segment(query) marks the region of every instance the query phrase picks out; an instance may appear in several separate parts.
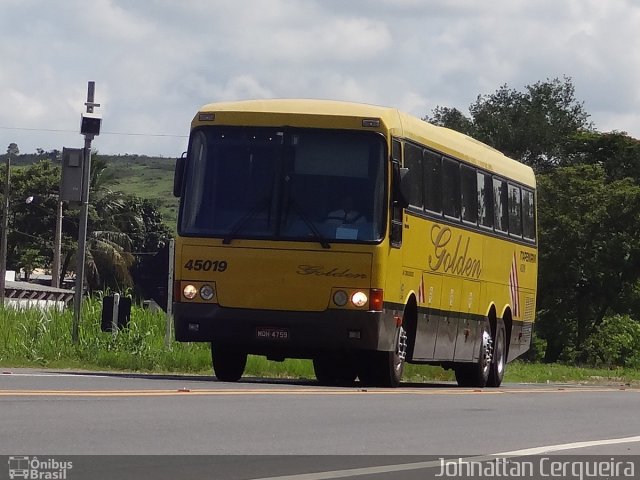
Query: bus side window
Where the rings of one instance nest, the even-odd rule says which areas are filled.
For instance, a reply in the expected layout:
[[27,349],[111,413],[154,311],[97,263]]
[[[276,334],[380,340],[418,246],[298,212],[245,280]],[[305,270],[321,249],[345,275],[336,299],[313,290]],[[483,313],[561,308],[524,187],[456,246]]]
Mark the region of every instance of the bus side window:
[[475,169],[465,165],[461,165],[460,173],[461,179],[462,220],[469,223],[477,224],[478,205],[476,171]]
[[410,143],[405,143],[404,160],[404,166],[408,168],[407,177],[405,180],[409,185],[408,200],[410,207],[416,207],[420,210],[424,208],[423,193],[422,150],[418,147]]
[[508,187],[509,196],[508,200],[509,212],[509,231],[510,235],[520,237],[522,236],[521,191],[519,187],[510,183]]
[[[400,248],[402,243],[403,225],[403,207],[399,205],[397,201],[395,201],[396,192],[394,190],[394,201],[392,207],[390,239],[392,248]],[[394,175],[394,184],[393,188],[399,188],[399,181],[395,184],[396,180],[395,175],[400,175],[399,165],[402,165],[402,145],[400,141],[396,139],[392,139],[392,161],[393,168],[392,175]]]
[[493,178],[493,193],[494,215],[494,225],[497,232],[508,233],[508,218],[509,213],[508,208],[508,197],[507,182],[497,178]]
[[442,156],[434,152],[428,150],[424,150],[423,160],[424,172],[424,192],[425,208],[430,211],[441,214],[442,210]]
[[493,228],[494,212],[492,180],[490,175],[478,171],[477,176],[477,186],[478,208],[478,215],[479,225],[484,227]]
[[523,218],[523,232],[524,238],[531,240],[535,240],[536,229],[535,218],[535,205],[533,192],[527,190],[523,190],[522,204]]
[[455,161],[444,157],[443,164],[442,174],[443,182],[443,211],[446,216],[459,219],[461,211],[460,178],[460,165]]
[[392,160],[401,163],[402,155],[402,145],[400,141],[395,139],[393,139],[392,144]]

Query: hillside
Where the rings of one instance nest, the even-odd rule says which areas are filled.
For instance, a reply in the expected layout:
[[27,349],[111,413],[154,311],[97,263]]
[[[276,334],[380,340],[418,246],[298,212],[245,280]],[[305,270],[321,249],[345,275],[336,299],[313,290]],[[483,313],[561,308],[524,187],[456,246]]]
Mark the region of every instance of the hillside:
[[[178,199],[173,196],[173,179],[175,163],[175,158],[159,157],[152,157],[141,155],[104,155],[97,153],[94,158],[99,157],[108,163],[107,174],[109,178],[109,189],[135,195],[155,202],[163,216],[164,221],[175,233],[177,218]],[[12,168],[20,168],[44,160],[49,160],[56,164],[60,164],[62,151],[58,150],[47,152],[41,151],[35,154],[20,154],[11,158]],[[0,163],[4,163],[7,155],[0,155]]]
[[112,190],[119,191],[151,200],[157,203],[166,224],[175,231],[177,216],[178,199],[173,196],[173,179],[175,163],[175,158],[152,157],[132,155],[122,156],[102,156],[109,164],[108,171],[113,180]]

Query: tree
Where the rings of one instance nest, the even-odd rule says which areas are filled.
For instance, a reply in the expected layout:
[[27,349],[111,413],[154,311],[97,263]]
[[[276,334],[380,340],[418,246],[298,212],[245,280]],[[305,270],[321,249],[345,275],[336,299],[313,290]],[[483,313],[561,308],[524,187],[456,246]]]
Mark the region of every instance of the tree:
[[[135,261],[131,269],[132,275],[134,279],[136,295],[146,298],[156,298],[159,284],[161,289],[166,289],[168,270],[168,255],[159,252],[166,250],[172,232],[163,222],[162,218],[155,204],[147,199],[132,197],[129,208],[134,211],[138,211],[144,220],[143,228],[131,229],[128,233],[132,241]],[[160,299],[156,300],[161,303]]]
[[[640,178],[640,141],[619,132],[602,133],[584,131],[573,135],[567,143],[567,152],[560,164],[568,165],[545,175],[539,175],[540,265],[539,295],[540,319],[537,329],[548,339],[546,359],[552,361],[569,351],[579,360],[588,357],[585,341],[601,324],[607,314],[635,315],[640,307],[640,272],[638,274],[640,221],[637,215]],[[559,326],[558,318],[563,318],[564,322]]]
[[[55,166],[46,160],[21,168],[12,171],[11,200],[11,221],[9,241],[9,249],[10,253],[8,262],[11,268],[19,268],[18,261],[26,250],[37,250],[44,262],[37,266],[46,267],[50,265],[53,255],[53,240],[56,221],[57,207],[57,193],[61,167]],[[72,243],[72,225],[67,224],[64,231],[67,245]],[[33,202],[29,204],[25,203],[28,197],[33,197]]]
[[15,143],[10,143],[7,149],[7,154],[8,154],[14,157],[18,155],[19,155],[19,149],[17,144]]
[[547,342],[546,361],[555,361],[574,351],[573,357],[583,360],[582,351],[585,341],[600,324],[608,313],[625,313],[625,295],[640,281],[640,222],[637,215],[640,208],[640,186],[631,178],[608,180],[603,165],[576,165],[558,168],[547,174],[538,176],[538,198],[540,258],[538,305],[538,331]]
[[629,177],[640,183],[640,140],[633,138],[622,132],[615,132],[604,133],[592,131],[583,131],[572,136],[567,143],[567,154],[563,164],[570,165],[582,164],[601,165],[604,169],[609,181]]
[[431,117],[427,116],[423,119],[436,125],[443,126],[452,129],[470,136],[474,136],[476,133],[474,129],[474,121],[465,116],[462,112],[455,108],[436,106],[433,111]]
[[575,97],[575,89],[570,78],[564,76],[563,80],[555,79],[526,86],[524,92],[519,92],[504,85],[491,95],[479,95],[469,109],[471,118],[466,118],[459,110],[440,107],[435,107],[432,117],[426,116],[427,121],[458,130],[490,145],[509,156],[529,165],[539,171],[543,171],[559,164],[564,156],[572,136],[582,131],[591,131],[592,127],[582,102],[578,102]]
[[20,256],[17,263],[18,267],[24,271],[26,281],[30,281],[30,276],[34,269],[35,269],[43,265],[44,258],[37,249],[27,248],[21,252]]
[[[153,204],[137,197],[108,189],[110,178],[106,163],[98,157],[93,165],[89,212],[86,263],[87,280],[90,290],[109,288],[121,290],[133,286],[131,270],[135,262],[134,252],[156,251],[171,236],[168,228],[162,224],[162,218]],[[48,267],[51,263],[54,231],[56,221],[60,166],[48,159],[12,171],[11,207],[9,245],[9,267],[17,269],[22,265],[21,260],[27,251],[37,251],[41,262],[38,266]],[[79,210],[77,206],[70,206],[65,203],[62,242],[63,264],[61,270],[62,275],[75,265],[77,245]],[[35,200],[28,205],[24,200],[33,195]]]
[[85,258],[87,275],[86,279],[90,290],[110,288],[119,291],[133,286],[133,282],[130,269],[133,264],[134,259],[130,251],[130,240],[126,233],[110,231],[91,231],[87,240],[87,249]]

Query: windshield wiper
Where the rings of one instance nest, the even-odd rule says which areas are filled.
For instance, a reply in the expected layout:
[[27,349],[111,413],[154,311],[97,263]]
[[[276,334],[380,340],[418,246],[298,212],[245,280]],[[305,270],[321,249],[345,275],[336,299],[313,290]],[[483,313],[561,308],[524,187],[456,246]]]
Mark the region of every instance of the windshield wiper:
[[[241,217],[233,223],[229,231],[223,238],[223,244],[230,244],[233,239],[237,236],[253,218],[271,204],[270,198],[264,198],[257,203],[253,208],[248,211]],[[313,221],[295,200],[291,199],[290,206],[303,221],[323,248],[327,249],[331,248],[329,242],[322,235]]]
[[322,235],[314,223],[310,218],[304,211],[300,205],[294,199],[290,199],[290,205],[311,231],[313,234],[315,239],[319,242],[322,247],[326,249],[330,249],[331,247],[327,240]]
[[223,244],[230,244],[237,234],[244,229],[244,228],[249,222],[251,220],[266,207],[268,207],[271,202],[269,198],[262,198],[253,208],[248,211],[241,217],[232,224],[230,230],[223,239]]

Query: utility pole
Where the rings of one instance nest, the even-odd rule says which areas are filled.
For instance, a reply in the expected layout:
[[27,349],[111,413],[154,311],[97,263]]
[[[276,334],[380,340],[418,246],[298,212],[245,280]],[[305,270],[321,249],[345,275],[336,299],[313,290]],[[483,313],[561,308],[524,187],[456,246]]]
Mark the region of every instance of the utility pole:
[[76,271],[76,279],[74,301],[74,315],[72,327],[72,339],[73,343],[78,343],[79,335],[79,327],[81,316],[82,297],[84,288],[86,239],[87,235],[88,210],[91,156],[91,143],[95,136],[99,135],[101,122],[100,116],[94,114],[94,107],[99,107],[100,104],[94,103],[95,85],[95,81],[89,81],[86,105],[86,114],[82,114],[81,125],[81,134],[85,136],[82,181],[81,204],[78,244]]
[[59,194],[57,200],[56,224],[55,228],[53,254],[52,271],[52,279],[51,286],[55,288],[60,287],[60,274],[61,252],[62,231],[63,209],[63,204]]
[[0,243],[0,306],[4,307],[5,302],[6,272],[7,257],[8,227],[9,208],[10,196],[10,166],[11,146],[7,149],[6,166],[6,172],[3,209],[2,228]]

